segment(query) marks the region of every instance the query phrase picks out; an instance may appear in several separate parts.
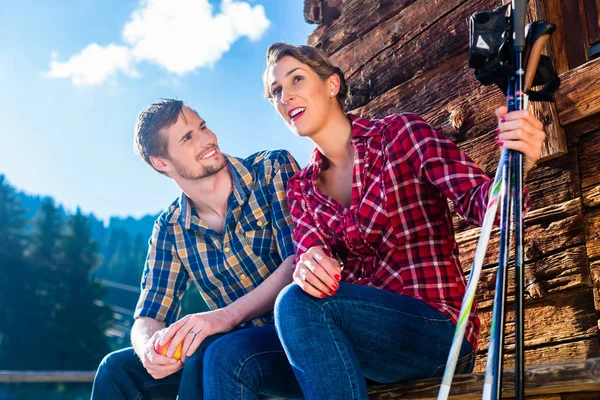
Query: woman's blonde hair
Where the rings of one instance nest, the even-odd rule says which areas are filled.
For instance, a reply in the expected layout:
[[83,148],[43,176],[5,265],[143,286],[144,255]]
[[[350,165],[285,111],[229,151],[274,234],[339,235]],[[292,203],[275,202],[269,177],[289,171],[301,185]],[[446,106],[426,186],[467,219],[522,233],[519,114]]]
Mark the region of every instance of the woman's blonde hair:
[[266,55],[266,67],[263,76],[264,89],[266,98],[272,102],[273,98],[268,81],[268,72],[270,67],[286,56],[290,56],[302,63],[308,66],[324,80],[330,77],[334,74],[338,74],[340,81],[340,87],[338,92],[336,98],[342,110],[345,110],[345,104],[349,90],[343,72],[331,62],[324,52],[314,47],[303,45],[291,45],[277,41],[268,47]]

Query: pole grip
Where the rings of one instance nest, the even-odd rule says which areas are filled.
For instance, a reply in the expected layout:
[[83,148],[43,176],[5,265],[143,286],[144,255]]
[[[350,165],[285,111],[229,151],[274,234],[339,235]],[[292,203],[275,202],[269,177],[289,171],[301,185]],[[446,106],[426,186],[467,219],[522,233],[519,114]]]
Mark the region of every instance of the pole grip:
[[525,32],[525,24],[526,8],[527,0],[512,0],[511,9],[511,17],[513,24],[513,38],[514,40],[513,45],[515,51],[523,51],[526,45]]

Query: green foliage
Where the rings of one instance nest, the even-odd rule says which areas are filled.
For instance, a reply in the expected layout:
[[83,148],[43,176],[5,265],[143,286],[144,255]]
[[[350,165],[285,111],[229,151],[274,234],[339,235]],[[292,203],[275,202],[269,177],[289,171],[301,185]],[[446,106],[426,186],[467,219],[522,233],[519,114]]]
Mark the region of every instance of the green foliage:
[[[13,189],[0,175],[0,219],[0,235],[5,241],[0,249],[0,333],[0,369],[23,370],[95,369],[99,362],[109,349],[104,333],[111,322],[113,312],[100,301],[104,293],[100,285],[90,279],[91,272],[98,264],[96,242],[92,239],[89,220],[79,211],[65,220],[64,214],[49,197],[43,200],[29,230],[26,226],[20,202]],[[25,242],[25,232],[30,232]]]

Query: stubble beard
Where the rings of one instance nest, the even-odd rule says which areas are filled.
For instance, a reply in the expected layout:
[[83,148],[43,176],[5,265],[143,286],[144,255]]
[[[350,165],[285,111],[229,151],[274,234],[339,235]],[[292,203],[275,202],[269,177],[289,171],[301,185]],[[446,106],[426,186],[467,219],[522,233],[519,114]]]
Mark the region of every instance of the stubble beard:
[[191,171],[190,168],[183,164],[181,164],[174,160],[172,160],[178,174],[183,178],[189,180],[199,180],[216,174],[226,167],[227,163],[225,157],[221,155],[221,159],[218,163],[214,165],[202,166],[200,171]]

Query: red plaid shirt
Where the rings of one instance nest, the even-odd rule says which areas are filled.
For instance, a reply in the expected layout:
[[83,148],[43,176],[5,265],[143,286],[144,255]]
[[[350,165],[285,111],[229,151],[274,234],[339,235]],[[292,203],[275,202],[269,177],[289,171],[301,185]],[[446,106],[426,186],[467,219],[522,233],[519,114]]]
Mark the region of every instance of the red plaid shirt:
[[[470,223],[481,225],[485,214],[491,180],[476,164],[444,135],[415,114],[390,115],[382,120],[367,120],[351,115],[352,131],[351,144],[355,151],[351,204],[349,209],[336,200],[322,193],[316,186],[323,162],[323,155],[316,148],[308,165],[287,182],[287,198],[294,225],[294,237],[296,248],[296,259],[313,246],[322,246],[327,255],[344,260],[343,281],[374,287],[419,299],[439,310],[456,324],[465,290],[466,282],[460,265],[451,217],[446,199],[452,200],[456,210]],[[474,303],[464,335],[476,350],[480,323]]]

